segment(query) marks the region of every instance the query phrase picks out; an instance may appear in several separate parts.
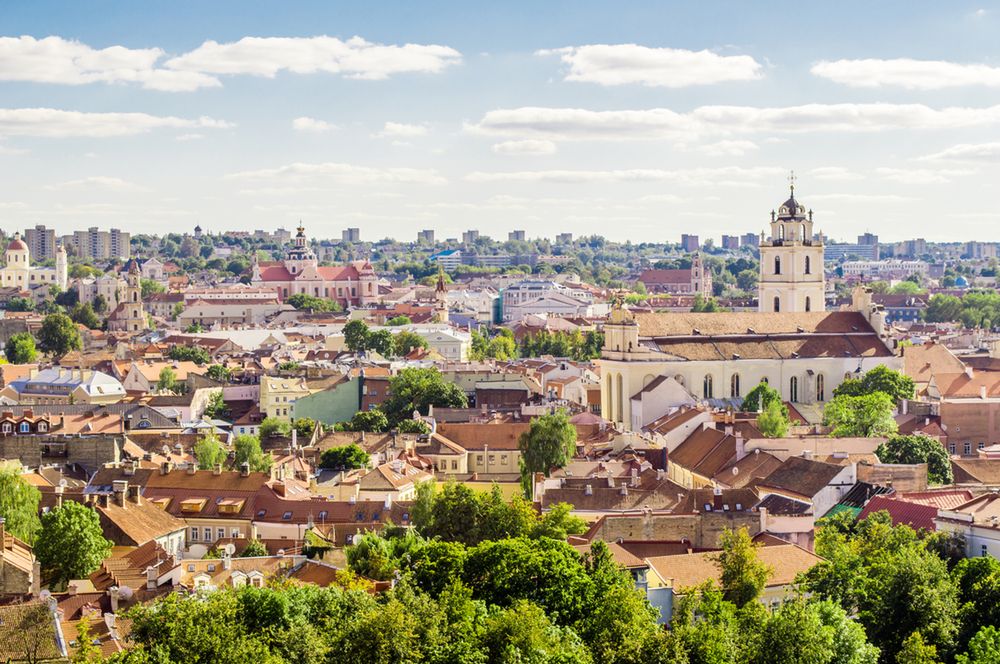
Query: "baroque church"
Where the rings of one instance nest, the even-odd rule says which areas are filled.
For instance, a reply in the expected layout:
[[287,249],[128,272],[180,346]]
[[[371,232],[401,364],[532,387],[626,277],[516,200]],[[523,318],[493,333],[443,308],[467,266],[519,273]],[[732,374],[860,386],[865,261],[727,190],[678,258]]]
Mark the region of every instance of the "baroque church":
[[0,287],[8,288],[13,287],[26,291],[37,285],[56,285],[63,290],[67,289],[68,281],[68,259],[64,247],[60,244],[57,249],[54,268],[30,266],[30,252],[26,243],[22,240],[19,231],[15,233],[4,254],[5,266],[0,269]]
[[789,198],[771,216],[771,237],[762,240],[757,312],[723,313],[632,313],[619,301],[613,308],[604,328],[605,342],[600,360],[602,416],[627,430],[637,430],[664,415],[681,402],[699,401],[718,407],[739,407],[743,396],[761,382],[767,382],[792,404],[822,405],[845,378],[861,374],[881,364],[900,370],[902,363],[887,342],[885,313],[865,289],[856,289],[850,310],[826,311],[822,241],[814,239],[812,214],[794,198],[794,184]]
[[274,289],[282,300],[299,293],[333,300],[345,306],[362,306],[378,301],[378,277],[369,261],[358,261],[342,266],[319,266],[316,255],[309,246],[304,228],[300,223],[292,247],[283,261],[260,262],[254,257],[252,268],[251,285]]

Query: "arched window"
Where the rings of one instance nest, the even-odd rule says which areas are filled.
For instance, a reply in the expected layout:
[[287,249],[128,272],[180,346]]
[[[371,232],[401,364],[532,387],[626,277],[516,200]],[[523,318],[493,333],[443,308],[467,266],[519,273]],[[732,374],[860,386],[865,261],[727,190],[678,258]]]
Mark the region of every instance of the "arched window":
[[778,239],[782,241],[785,237],[785,229],[784,225],[779,225],[778,230]]
[[798,402],[798,378],[794,376],[790,378],[789,393],[789,400],[792,402]]
[[764,384],[769,384],[769,380],[766,376],[762,378],[760,382]]
[[811,299],[808,295],[805,299],[805,311],[810,313],[811,309]]
[[774,265],[774,275],[781,275],[781,256],[775,256]]
[[138,302],[138,298],[139,294],[137,292],[133,292],[133,302]]
[[811,257],[806,255],[805,260],[805,274],[811,274]]
[[741,392],[740,377],[739,373],[734,373],[731,378],[730,392],[730,396],[734,398],[741,397]]
[[825,379],[823,374],[816,374],[816,401],[825,401]]
[[713,377],[709,374],[704,377],[703,383],[703,395],[705,399],[709,399],[713,398]]
[[621,374],[618,374],[617,379],[617,389],[616,412],[616,421],[623,422],[623,392],[624,394],[623,385],[623,378]]
[[780,298],[779,296],[775,296],[773,302],[773,311],[776,312],[780,312]]

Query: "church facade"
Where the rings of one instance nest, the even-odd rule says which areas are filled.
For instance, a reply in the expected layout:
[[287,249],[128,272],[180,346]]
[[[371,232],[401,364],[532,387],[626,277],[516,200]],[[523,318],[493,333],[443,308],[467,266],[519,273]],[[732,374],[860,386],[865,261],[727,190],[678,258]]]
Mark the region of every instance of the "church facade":
[[58,246],[55,256],[55,268],[30,266],[30,252],[28,246],[21,238],[20,233],[16,232],[4,252],[5,266],[0,269],[0,286],[7,288],[13,287],[26,291],[37,285],[57,285],[60,289],[65,290],[68,284],[68,260],[66,252],[62,245]]
[[762,382],[767,382],[792,404],[823,404],[845,378],[857,376],[881,364],[900,370],[902,363],[887,343],[885,310],[873,302],[870,290],[856,289],[851,310],[825,312],[822,245],[811,243],[812,219],[794,199],[794,194],[773,217],[771,242],[761,248],[760,311],[741,313],[631,313],[621,301],[615,305],[604,327],[605,339],[601,360],[601,416],[626,430],[637,430],[666,413],[661,394],[677,394],[680,387],[696,400],[720,407],[738,407],[746,393]]
[[316,256],[308,245],[304,228],[300,224],[292,247],[283,261],[259,262],[255,257],[252,267],[251,285],[274,289],[282,300],[299,293],[334,300],[344,306],[361,306],[374,303],[378,300],[378,277],[369,261],[358,261],[342,266],[319,266]]

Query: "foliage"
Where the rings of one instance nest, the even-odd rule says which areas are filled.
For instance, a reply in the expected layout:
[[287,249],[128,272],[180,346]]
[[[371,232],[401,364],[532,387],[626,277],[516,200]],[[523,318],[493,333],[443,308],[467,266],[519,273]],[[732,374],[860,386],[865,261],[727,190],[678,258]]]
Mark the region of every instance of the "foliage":
[[431,430],[430,425],[426,422],[422,420],[406,419],[397,423],[396,428],[399,433],[408,434],[429,434]]
[[20,296],[13,296],[7,300],[4,308],[9,311],[18,312],[26,312],[34,310],[35,306],[33,301],[27,298]]
[[304,438],[307,442],[312,437],[317,425],[316,421],[307,417],[300,417],[295,420],[292,426],[300,440]]
[[770,403],[777,403],[785,408],[785,414],[787,418],[787,407],[784,407],[780,394],[766,382],[761,382],[746,394],[741,405],[741,410],[745,412],[762,412]]
[[721,551],[716,560],[721,572],[721,585],[724,599],[740,607],[758,598],[773,570],[759,559],[757,555],[758,544],[754,543],[745,527],[736,531],[726,530],[720,536]]
[[782,402],[771,400],[757,418],[757,427],[766,438],[780,438],[786,435],[790,424],[788,419],[787,408]]
[[928,478],[931,483],[938,484],[952,484],[953,474],[950,459],[942,444],[938,440],[920,435],[897,435],[890,438],[876,449],[876,455],[882,463],[895,464],[913,464],[926,463],[928,467]]
[[337,312],[342,311],[342,307],[335,301],[303,293],[297,293],[288,297],[285,302],[298,310],[310,310],[316,312]]
[[237,469],[244,463],[249,464],[250,470],[254,472],[265,472],[269,470],[272,464],[272,458],[270,454],[263,452],[259,437],[248,434],[241,434],[234,439],[233,443],[233,447],[235,454],[235,462]]
[[824,417],[824,425],[831,427],[833,437],[875,437],[891,435],[897,431],[898,427],[892,415],[894,402],[890,396],[881,392],[872,393],[858,396],[838,395],[825,405],[823,413]]
[[214,434],[206,434],[195,443],[193,451],[199,469],[205,470],[214,469],[216,465],[223,464],[226,460],[228,455],[228,451],[225,447],[217,438]]
[[403,326],[412,324],[412,320],[408,316],[402,315],[398,315],[387,320],[385,325],[392,326]]
[[539,332],[525,337],[521,342],[519,350],[519,356],[528,358],[546,355],[563,358],[570,358],[577,361],[584,361],[599,358],[604,344],[604,338],[603,333],[589,331],[585,334],[578,330],[571,332]]
[[576,454],[577,429],[569,420],[568,415],[563,409],[554,413],[544,415],[532,419],[529,429],[521,434],[518,443],[520,454],[522,483],[530,482],[535,473],[540,472],[547,477],[553,468],[561,468]]
[[37,356],[37,352],[34,338],[29,332],[20,332],[10,336],[5,347],[5,354],[8,361],[13,364],[26,364],[35,363]]
[[78,622],[77,629],[76,648],[70,660],[71,664],[100,664],[104,661],[100,646],[95,642],[95,638],[91,633],[89,617],[85,616]]
[[250,540],[244,550],[240,553],[240,557],[260,557],[269,555],[266,547],[261,540],[256,538]]
[[510,360],[517,357],[517,345],[511,332],[505,328],[501,328],[495,336],[491,338],[487,335],[475,330],[472,333],[470,359],[477,360],[492,359],[502,361]]
[[389,329],[381,329],[369,333],[366,340],[366,349],[373,351],[384,357],[392,357],[395,351],[394,340],[394,334]]
[[346,347],[353,352],[360,352],[368,349],[368,338],[370,333],[368,325],[363,320],[351,320],[343,327],[343,334]]
[[211,357],[206,349],[200,346],[183,345],[177,344],[170,348],[167,355],[170,359],[177,361],[190,361],[200,365],[208,364],[211,360]]
[[894,403],[900,400],[913,398],[915,391],[915,385],[913,379],[899,371],[891,370],[884,365],[880,365],[867,372],[859,379],[852,378],[846,380],[834,390],[834,396],[858,396],[867,395],[877,392],[881,392],[890,396]]
[[367,466],[371,456],[359,446],[353,443],[345,446],[329,448],[322,453],[320,457],[320,467],[325,469],[344,470],[363,468]]
[[33,542],[41,524],[38,515],[39,503],[41,499],[40,491],[24,479],[16,466],[0,467],[0,515],[5,519],[5,531],[30,544]]
[[161,392],[170,391],[175,391],[178,385],[176,373],[171,366],[164,366],[159,373],[158,380],[156,386],[157,390]]
[[943,294],[935,294],[929,299],[925,317],[928,322],[961,322],[965,327],[991,329],[1000,323],[1000,294],[994,290],[974,290],[966,293],[961,297]]
[[80,350],[82,346],[82,339],[75,323],[65,314],[54,313],[47,315],[38,334],[40,349],[54,356],[61,356],[73,350]]
[[232,373],[230,369],[220,364],[213,364],[207,368],[205,375],[209,378],[217,382],[230,382],[232,378]]
[[41,529],[34,545],[34,552],[42,568],[44,578],[56,586],[64,586],[69,580],[84,578],[97,569],[101,562],[110,554],[112,542],[104,538],[97,512],[77,502],[66,500],[61,506],[41,515]]
[[937,656],[937,649],[934,645],[926,644],[924,639],[920,632],[915,631],[908,636],[903,642],[899,651],[897,652],[895,660],[897,664],[939,664],[939,660]]
[[469,405],[465,393],[454,383],[446,382],[440,372],[435,368],[405,368],[390,379],[388,399],[381,405],[391,427],[404,419],[411,419],[413,412],[418,411],[426,416],[429,406],[452,408],[463,408]]
[[402,330],[394,335],[393,344],[394,342],[394,355],[400,357],[404,357],[417,348],[427,349],[428,345],[427,341],[423,337],[416,333],[409,330]]
[[144,301],[152,295],[162,293],[166,290],[164,285],[152,279],[142,278],[140,281],[141,296]]
[[211,392],[207,405],[203,413],[204,418],[214,419],[218,419],[227,417],[229,413],[229,409],[224,399],[222,390]]
[[99,329],[101,326],[101,321],[90,303],[83,304],[77,303],[70,312],[70,318],[75,322],[81,324],[90,329]]
[[259,434],[262,439],[277,437],[289,437],[291,434],[291,424],[287,421],[274,417],[266,417],[261,422],[259,428]]
[[369,410],[356,412],[350,422],[344,423],[344,429],[352,431],[361,431],[378,433],[387,431],[389,428],[389,423],[385,414],[379,408]]
[[714,297],[705,298],[702,294],[699,293],[694,296],[691,312],[698,313],[714,313],[724,311],[724,309],[718,305]]

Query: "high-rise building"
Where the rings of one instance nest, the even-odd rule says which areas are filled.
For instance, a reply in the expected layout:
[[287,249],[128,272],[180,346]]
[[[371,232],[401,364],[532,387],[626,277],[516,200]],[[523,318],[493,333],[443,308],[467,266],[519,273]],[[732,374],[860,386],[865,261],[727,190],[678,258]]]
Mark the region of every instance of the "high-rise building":
[[758,288],[758,307],[760,312],[798,312],[825,311],[824,249],[822,240],[814,240],[812,212],[806,212],[806,208],[794,198],[794,183],[790,188],[790,197],[779,208],[777,213],[771,212],[771,238],[760,243],[760,274]]
[[758,247],[760,239],[758,235],[754,233],[746,233],[741,238],[741,245],[745,246]]
[[858,236],[857,243],[859,245],[876,245],[880,242],[878,236],[869,232],[863,234]]
[[417,232],[417,243],[423,242],[429,244],[435,244],[435,231],[431,229],[426,229]]
[[342,242],[356,243],[361,241],[360,238],[360,228],[347,228],[342,231]]
[[725,250],[729,250],[734,251],[740,249],[740,240],[739,236],[731,235],[722,235],[722,248]]
[[56,241],[54,229],[47,229],[45,225],[37,225],[33,228],[26,229],[25,234],[25,240],[32,255],[38,260],[46,260],[55,258],[56,248]]
[[681,239],[681,246],[683,250],[689,253],[693,253],[699,251],[700,245],[699,237],[696,235],[682,234]]
[[524,230],[513,230],[508,233],[508,241],[525,241],[526,235]]
[[131,256],[131,251],[130,247],[131,235],[129,232],[121,231],[117,229],[110,229],[110,257],[124,260],[128,260]]
[[966,243],[963,256],[972,259],[989,259],[997,257],[997,245],[994,243],[971,241]]
[[480,237],[480,232],[477,230],[469,230],[462,233],[462,242],[465,244],[472,244],[476,242]]
[[559,245],[572,244],[573,240],[573,233],[561,233],[556,236],[555,242]]
[[130,233],[114,229],[110,231],[101,231],[96,227],[92,227],[84,231],[75,231],[72,237],[72,243],[79,257],[97,260],[106,260],[110,258],[118,258],[126,260],[130,257]]

